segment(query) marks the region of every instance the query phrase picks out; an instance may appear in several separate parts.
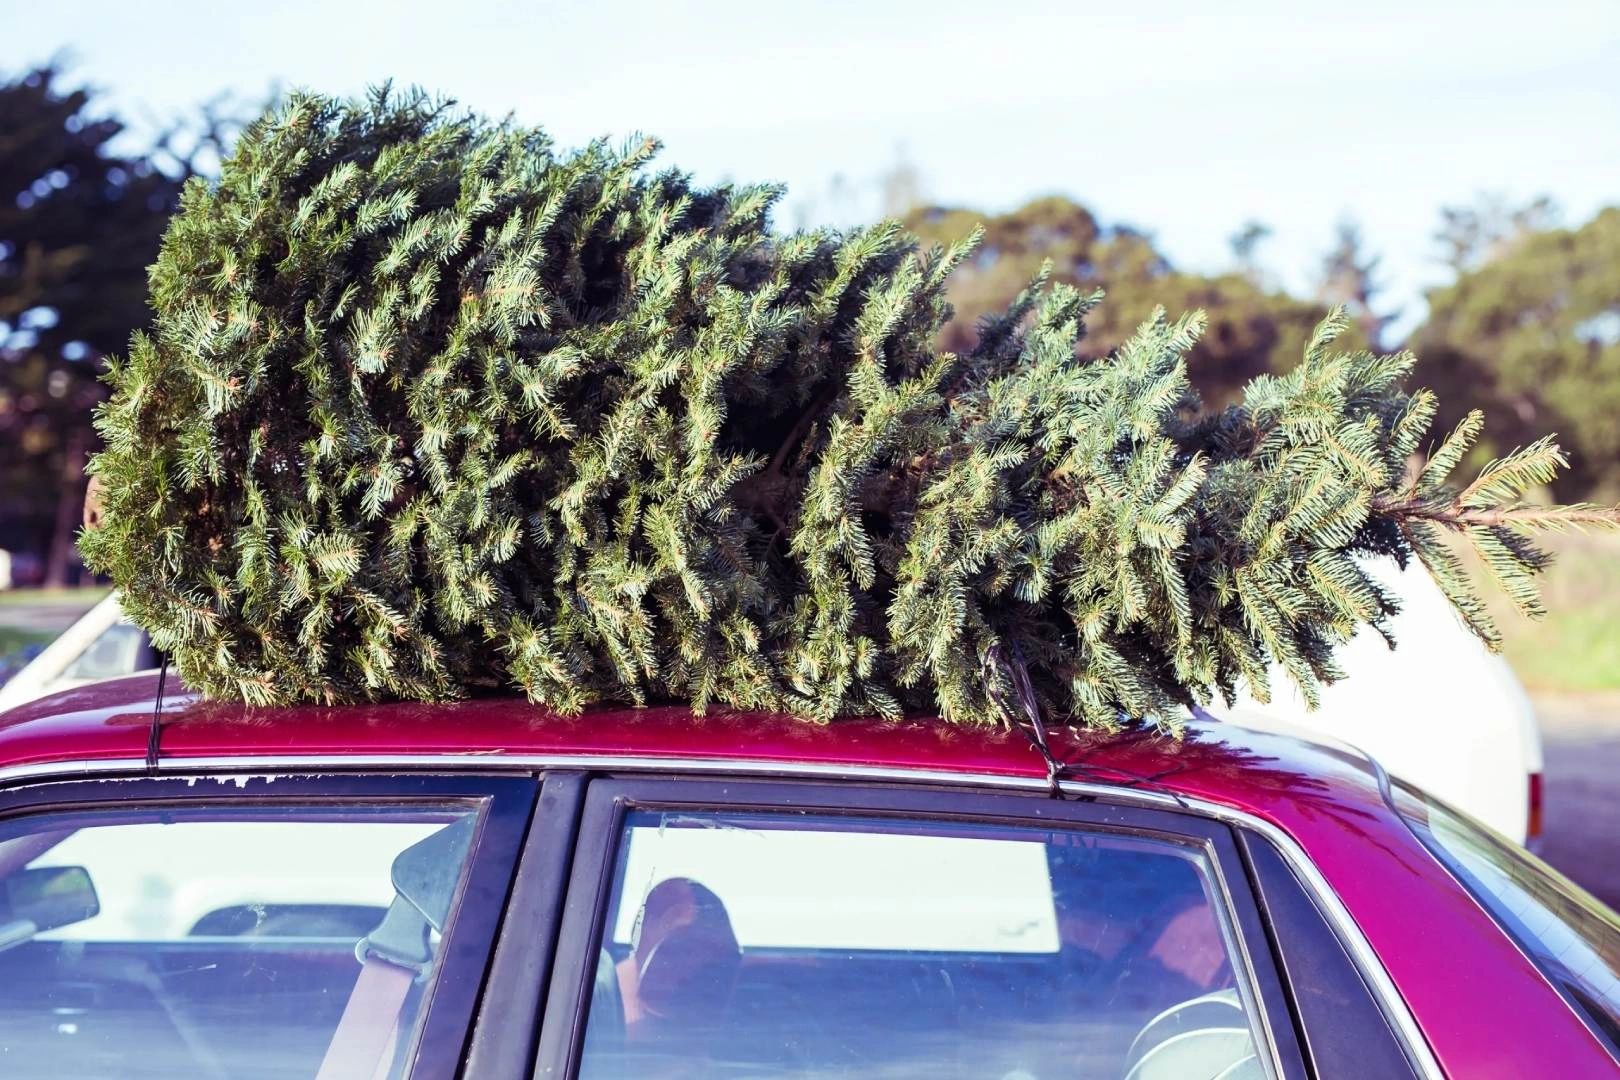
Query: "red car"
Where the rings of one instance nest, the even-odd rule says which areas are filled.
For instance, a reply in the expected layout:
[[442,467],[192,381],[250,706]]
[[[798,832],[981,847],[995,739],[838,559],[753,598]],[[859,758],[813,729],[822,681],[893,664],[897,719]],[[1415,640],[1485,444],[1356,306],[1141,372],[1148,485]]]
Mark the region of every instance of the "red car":
[[1217,723],[1195,725],[1180,742],[1144,731],[1053,739],[1056,773],[1020,734],[856,721],[821,727],[763,714],[690,715],[685,709],[599,710],[568,720],[520,702],[258,710],[170,693],[156,712],[157,680],[139,677],[69,691],[0,716],[0,1073],[7,1077],[102,1078],[644,1077],[1205,1080],[1263,1077],[1588,1077],[1620,1074],[1620,932],[1613,914],[1533,859],[1415,791],[1395,787],[1363,757]]

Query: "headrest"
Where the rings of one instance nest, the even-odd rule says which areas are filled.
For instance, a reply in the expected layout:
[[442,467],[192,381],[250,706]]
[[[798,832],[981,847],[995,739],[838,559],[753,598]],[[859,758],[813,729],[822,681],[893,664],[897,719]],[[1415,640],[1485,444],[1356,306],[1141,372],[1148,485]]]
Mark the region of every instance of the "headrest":
[[716,893],[690,878],[678,877],[662,880],[647,894],[638,923],[633,950],[638,973],[640,1005],[649,1013],[662,1017],[721,1004],[728,995],[741,954],[727,911]]

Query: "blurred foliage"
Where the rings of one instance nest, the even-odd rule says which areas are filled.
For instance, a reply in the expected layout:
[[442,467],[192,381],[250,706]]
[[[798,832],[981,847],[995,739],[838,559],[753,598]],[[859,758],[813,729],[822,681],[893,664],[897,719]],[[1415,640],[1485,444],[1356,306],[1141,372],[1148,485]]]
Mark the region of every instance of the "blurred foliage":
[[21,650],[27,650],[32,646],[43,646],[58,636],[54,630],[42,630],[28,627],[0,626],[0,664],[3,664],[5,658]]
[[1379,279],[1381,257],[1367,251],[1359,224],[1347,216],[1336,223],[1334,244],[1323,258],[1316,299],[1325,304],[1344,307],[1359,329],[1364,340],[1376,349],[1382,344],[1386,327],[1397,317],[1398,311],[1383,310],[1377,299],[1383,288]]
[[[146,270],[186,177],[214,172],[246,110],[241,102],[217,97],[142,145],[131,146],[123,124],[54,62],[0,80],[0,547],[31,553],[59,579],[79,517],[79,458],[96,445],[88,414],[100,395],[101,354],[125,348],[131,330],[148,323]],[[1439,391],[1441,429],[1478,407],[1492,418],[1487,437],[1469,460],[1475,466],[1550,429],[1558,432],[1574,466],[1555,486],[1559,499],[1620,495],[1620,381],[1620,210],[1610,209],[1578,229],[1558,229],[1558,210],[1546,197],[1522,204],[1490,196],[1443,210],[1434,239],[1457,280],[1429,294],[1432,316],[1410,341],[1421,357],[1414,382]],[[950,242],[984,224],[985,243],[949,286],[957,313],[941,343],[957,350],[971,349],[980,317],[1001,310],[1048,258],[1057,281],[1108,291],[1108,302],[1093,313],[1078,352],[1093,359],[1117,347],[1159,305],[1174,314],[1202,307],[1210,324],[1188,358],[1192,381],[1210,407],[1229,404],[1247,379],[1291,366],[1329,304],[1346,303],[1357,322],[1348,346],[1379,345],[1390,312],[1375,311],[1378,263],[1352,221],[1341,222],[1312,299],[1289,297],[1266,279],[1260,250],[1270,232],[1263,222],[1247,221],[1232,233],[1232,270],[1200,275],[1173,266],[1145,231],[1101,223],[1083,204],[1050,196],[997,216],[946,206],[914,206],[927,185],[904,160],[883,183],[883,203],[927,243]]]
[[1457,543],[1457,554],[1480,587],[1503,635],[1503,653],[1527,689],[1535,693],[1551,691],[1566,692],[1620,691],[1620,621],[1614,614],[1620,607],[1620,536],[1590,532],[1545,538],[1544,547],[1556,558],[1541,579],[1548,613],[1544,620],[1517,618],[1507,597],[1489,590],[1489,574],[1474,554]]
[[[1155,247],[1149,234],[1124,226],[1104,227],[1088,209],[1068,198],[1053,196],[1035,200],[1007,214],[989,215],[966,209],[929,206],[915,208],[904,216],[904,225],[927,244],[949,244],[967,237],[977,225],[984,227],[984,240],[975,254],[955,271],[947,292],[956,314],[943,333],[942,347],[964,352],[975,344],[979,320],[1004,309],[1048,259],[1053,265],[1052,280],[1088,289],[1105,288],[1108,301],[1089,314],[1080,355],[1094,359],[1115,350],[1160,305],[1174,316],[1200,308],[1208,313],[1208,326],[1187,357],[1191,381],[1209,407],[1235,402],[1244,383],[1254,376],[1293,367],[1327,306],[1268,289],[1254,270],[1254,247],[1264,236],[1263,226],[1250,222],[1233,241],[1247,270],[1209,276],[1177,271]],[[1363,334],[1350,330],[1342,341],[1354,349],[1366,344]]]
[[1513,244],[1529,233],[1549,230],[1558,226],[1558,209],[1550,197],[1542,195],[1522,205],[1514,204],[1501,195],[1485,195],[1471,204],[1448,206],[1441,210],[1441,222],[1433,237],[1441,249],[1441,260],[1456,273],[1474,269],[1509,252]]
[[96,113],[86,89],[63,89],[60,69],[42,66],[0,86],[0,520],[6,527],[0,546],[55,552],[55,578],[77,527],[83,456],[92,444],[91,409],[100,398],[100,358],[106,351],[124,348],[133,329],[147,322],[146,267],[155,259],[160,236],[177,202],[180,184],[144,157],[116,154],[109,146],[124,129],[118,121]]
[[1436,390],[1442,403],[1439,424],[1444,427],[1475,407],[1484,410],[1493,422],[1491,440],[1475,450],[1479,460],[1527,442],[1544,431],[1556,431],[1570,456],[1572,470],[1555,481],[1554,492],[1561,498],[1620,493],[1620,326],[1620,208],[1610,207],[1576,230],[1523,228],[1517,235],[1487,231],[1485,245],[1460,244],[1479,265],[1462,271],[1454,283],[1429,293],[1430,316],[1413,340],[1420,359],[1415,380]]
[[60,585],[66,578],[84,490],[83,459],[96,446],[90,411],[102,397],[103,355],[125,348],[132,331],[148,323],[147,271],[187,179],[214,171],[249,107],[231,94],[218,95],[154,135],[150,147],[137,153],[122,150],[126,126],[95,103],[93,90],[65,85],[68,75],[54,61],[0,83],[0,547],[43,554],[45,582]]

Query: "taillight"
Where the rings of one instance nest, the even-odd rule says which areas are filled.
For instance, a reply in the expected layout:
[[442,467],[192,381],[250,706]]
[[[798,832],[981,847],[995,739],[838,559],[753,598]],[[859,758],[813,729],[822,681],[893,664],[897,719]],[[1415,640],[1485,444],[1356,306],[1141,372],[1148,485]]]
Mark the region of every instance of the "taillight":
[[1543,778],[1541,773],[1530,773],[1528,780],[1528,809],[1527,838],[1533,840],[1541,836],[1543,829]]

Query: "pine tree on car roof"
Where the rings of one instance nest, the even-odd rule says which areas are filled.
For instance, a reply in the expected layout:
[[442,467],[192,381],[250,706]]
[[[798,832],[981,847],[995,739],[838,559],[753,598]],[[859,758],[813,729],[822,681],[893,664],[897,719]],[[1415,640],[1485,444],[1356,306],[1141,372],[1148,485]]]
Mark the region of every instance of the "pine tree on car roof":
[[1059,721],[1112,726],[1122,715],[1166,719],[1245,680],[1264,695],[1268,661],[1277,660],[1307,692],[1335,676],[1334,648],[1362,625],[1382,628],[1395,603],[1355,562],[1358,552],[1419,559],[1487,642],[1497,634],[1446,540],[1463,537],[1521,609],[1537,612],[1535,530],[1617,521],[1607,508],[1521,506],[1564,462],[1553,441],[1535,442],[1462,485],[1449,475],[1481,428],[1474,414],[1411,471],[1407,463],[1429,448],[1433,396],[1401,387],[1414,358],[1333,351],[1343,315],[1324,321],[1292,372],[1251,380],[1238,406],[1204,415],[1184,369],[1202,317],[1156,315],[1108,359],[1076,361],[1086,313],[1102,298],[1038,279],[960,355],[938,349],[947,278],[972,245],[923,251],[893,222],[847,232],[771,232],[775,186],[699,187],[679,171],[651,172],[652,140],[560,151],[541,130],[485,121],[418,95],[380,92],[357,104],[301,93],[247,129],[215,184],[192,180],[150,275],[155,321],[110,368],[111,400],[99,411],[101,520],[81,548],[194,689],[254,703],[437,700],[512,689],[564,712],[605,700],[778,710],[814,719],[923,712],[964,724],[1004,724],[1033,706]]

